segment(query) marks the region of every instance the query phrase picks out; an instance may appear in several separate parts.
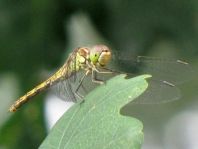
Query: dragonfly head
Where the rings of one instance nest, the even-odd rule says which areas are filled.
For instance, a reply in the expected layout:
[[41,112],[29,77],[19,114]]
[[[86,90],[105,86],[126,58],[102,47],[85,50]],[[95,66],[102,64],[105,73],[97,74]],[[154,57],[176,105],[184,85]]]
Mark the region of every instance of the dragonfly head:
[[98,66],[105,67],[103,66],[107,65],[111,58],[111,51],[107,46],[103,45],[96,45],[92,47],[90,51],[90,58],[91,62],[95,65],[100,65]]

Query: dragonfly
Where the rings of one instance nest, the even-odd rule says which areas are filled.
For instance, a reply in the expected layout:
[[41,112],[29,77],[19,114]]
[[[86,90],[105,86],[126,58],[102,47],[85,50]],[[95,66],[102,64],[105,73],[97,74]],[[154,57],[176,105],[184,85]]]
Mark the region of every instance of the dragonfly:
[[[40,84],[19,98],[9,109],[10,112],[14,112],[18,110],[22,105],[26,103],[35,96],[47,89],[51,88],[55,86],[59,93],[58,93],[61,98],[67,98],[77,103],[78,99],[82,99],[85,97],[79,92],[87,92],[87,82],[91,82],[88,84],[92,84],[99,85],[104,84],[106,79],[105,76],[113,76],[119,74],[123,72],[130,76],[131,72],[151,73],[154,79],[151,82],[151,86],[141,98],[136,101],[146,103],[154,103],[170,101],[179,98],[180,94],[178,89],[174,84],[181,83],[187,79],[192,70],[190,66],[187,62],[180,60],[166,60],[158,58],[149,57],[143,56],[137,56],[136,58],[126,57],[126,55],[122,57],[120,53],[116,54],[116,51],[113,55],[111,49],[105,45],[95,45],[92,47],[81,47],[74,49],[72,53],[68,57],[68,58],[61,68],[45,81]],[[117,62],[123,69],[122,65],[130,71],[130,72],[115,69],[108,68],[109,66],[113,67],[112,65],[116,64]],[[158,96],[152,94],[158,92]],[[173,70],[169,70],[170,65],[171,67]],[[163,65],[155,65],[160,63]],[[137,68],[135,70],[130,68]],[[93,89],[92,85],[90,88]],[[164,97],[163,94],[165,94],[165,99]],[[126,67],[130,67],[129,69]],[[139,69],[144,68],[141,70]]]

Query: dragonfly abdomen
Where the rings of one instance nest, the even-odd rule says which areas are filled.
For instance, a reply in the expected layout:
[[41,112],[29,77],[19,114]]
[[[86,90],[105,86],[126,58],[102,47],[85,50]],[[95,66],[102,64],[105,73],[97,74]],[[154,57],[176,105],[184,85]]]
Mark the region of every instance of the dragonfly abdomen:
[[48,79],[37,86],[33,89],[31,90],[21,97],[16,101],[15,102],[9,109],[10,112],[14,112],[18,109],[24,104],[27,102],[33,97],[37,95],[43,91],[56,84],[63,78],[62,73],[63,73],[62,69],[64,68],[62,68],[58,71]]

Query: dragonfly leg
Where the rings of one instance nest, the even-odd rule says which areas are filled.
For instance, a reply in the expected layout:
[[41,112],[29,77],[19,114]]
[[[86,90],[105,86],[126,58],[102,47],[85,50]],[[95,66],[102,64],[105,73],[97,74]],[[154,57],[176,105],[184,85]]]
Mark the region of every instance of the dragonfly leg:
[[79,94],[78,92],[75,92],[75,94],[79,99],[83,100],[85,99],[83,99],[84,97],[84,96]]
[[99,84],[104,84],[104,81],[97,79],[96,76],[95,72],[98,72],[94,69],[92,69],[92,82]]
[[75,101],[78,102],[80,102],[80,104],[84,103],[84,96],[83,96],[77,92],[73,93],[80,99]]
[[93,69],[98,73],[107,74],[115,73],[109,69],[102,68],[102,69],[107,70],[109,71],[103,71],[99,70],[96,68]]

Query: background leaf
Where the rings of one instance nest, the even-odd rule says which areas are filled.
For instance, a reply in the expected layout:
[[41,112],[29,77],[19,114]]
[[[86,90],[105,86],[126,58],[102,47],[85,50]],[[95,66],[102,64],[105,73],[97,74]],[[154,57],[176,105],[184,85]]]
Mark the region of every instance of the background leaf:
[[57,148],[68,148],[66,149],[73,148],[83,149],[96,148],[100,149],[103,148],[107,149],[118,148],[132,148],[136,149],[140,147],[143,141],[142,124],[140,121],[134,118],[125,117],[120,115],[120,109],[125,105],[136,98],[146,89],[148,85],[145,79],[149,77],[149,75],[144,75],[140,76],[130,79],[125,79],[125,75],[120,75],[115,77],[110,80],[104,85],[98,87],[92,92],[85,97],[85,102],[76,104],[67,112],[63,116],[57,123],[39,148]]

